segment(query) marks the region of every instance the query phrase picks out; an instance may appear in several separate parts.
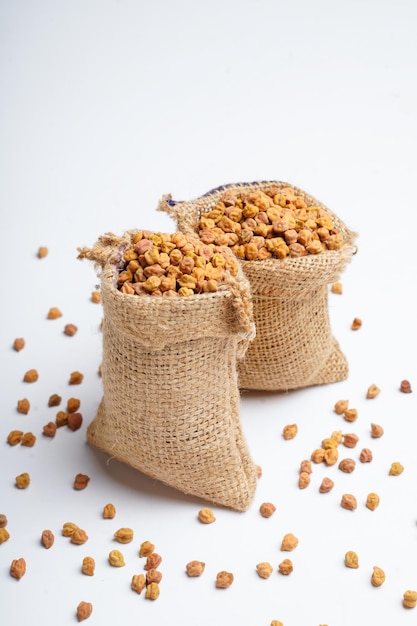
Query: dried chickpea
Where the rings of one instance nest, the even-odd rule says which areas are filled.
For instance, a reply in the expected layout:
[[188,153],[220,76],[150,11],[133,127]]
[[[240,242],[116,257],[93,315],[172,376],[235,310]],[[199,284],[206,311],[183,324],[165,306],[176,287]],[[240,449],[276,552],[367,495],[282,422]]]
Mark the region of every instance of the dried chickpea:
[[234,580],[234,575],[231,573],[223,570],[219,572],[218,572],[216,576],[216,580],[215,584],[216,588],[220,588],[223,589],[227,588],[231,586]]
[[39,377],[39,375],[36,369],[30,369],[24,374],[23,381],[29,383],[33,383],[37,381]]
[[10,446],[14,446],[20,444],[22,440],[23,435],[24,435],[23,431],[18,430],[14,430],[9,433],[7,438],[7,442]]
[[36,441],[36,437],[33,433],[29,432],[24,434],[21,440],[21,445],[27,447],[33,447]]
[[324,451],[324,463],[328,466],[334,465],[337,462],[339,455],[337,448],[329,448]]
[[108,559],[111,566],[116,567],[121,567],[125,566],[125,562],[123,554],[119,551],[117,550],[112,550],[109,554],[109,555]]
[[284,623],[278,620],[272,620],[270,624],[270,626],[284,626]]
[[373,586],[378,587],[382,585],[385,581],[386,578],[384,570],[376,566],[373,567],[373,572],[371,578],[371,582]]
[[101,302],[101,296],[100,292],[97,291],[93,291],[91,294],[91,300],[92,302],[97,304]]
[[10,534],[8,531],[5,527],[0,527],[0,545],[6,541],[10,538]]
[[77,412],[80,407],[81,403],[80,399],[72,397],[68,399],[67,404],[67,409],[66,409],[68,413],[73,413]]
[[366,500],[366,507],[373,511],[379,506],[380,499],[378,495],[376,493],[372,492],[373,493],[369,493]]
[[300,472],[298,481],[298,485],[300,489],[304,489],[308,487],[311,481],[310,476],[311,475],[306,472]]
[[75,477],[73,485],[73,488],[78,491],[86,488],[90,480],[90,476],[80,473],[78,473]]
[[29,486],[30,482],[30,477],[29,473],[24,472],[16,477],[15,482],[18,489],[25,489]]
[[348,422],[355,422],[358,417],[358,413],[357,409],[353,408],[351,409],[346,409],[343,413],[344,419]]
[[40,246],[38,249],[37,255],[39,259],[45,258],[48,254],[48,248],[44,246]]
[[134,575],[132,576],[131,585],[131,589],[136,592],[136,593],[141,594],[141,593],[145,587],[146,583],[146,578],[144,574],[137,574],[139,575]]
[[348,401],[346,400],[340,400],[336,402],[334,406],[334,411],[337,413],[335,414],[342,415],[348,408]]
[[367,448],[363,448],[360,453],[359,460],[363,463],[371,462],[373,459],[373,454],[371,450]]
[[398,462],[393,462],[390,467],[389,471],[389,475],[393,476],[397,476],[401,474],[404,470],[404,468],[402,464]]
[[286,425],[283,429],[283,437],[285,440],[289,440],[294,438],[297,434],[298,432],[298,428],[297,424],[288,424],[290,425]]
[[265,502],[260,505],[259,511],[264,518],[268,518],[271,517],[276,510],[276,506],[273,503],[269,502]]
[[298,545],[299,541],[297,537],[292,533],[286,533],[282,539],[280,549],[283,551],[291,551],[295,549]]
[[343,292],[342,284],[340,282],[336,282],[331,285],[331,292],[335,294],[341,295]]
[[159,597],[160,593],[160,589],[158,583],[154,582],[151,582],[146,588],[145,597],[146,599],[155,600]]
[[116,510],[114,505],[110,503],[109,503],[104,506],[103,511],[103,518],[106,519],[112,519],[114,518],[116,514]]
[[342,495],[341,504],[342,508],[343,508],[347,510],[355,510],[357,507],[357,501],[355,497],[351,494],[344,494]]
[[62,317],[62,313],[59,308],[55,307],[53,307],[49,309],[47,316],[47,318],[53,320]]
[[411,385],[409,381],[407,380],[402,380],[400,384],[400,391],[403,393],[411,393],[412,391]]
[[346,566],[346,567],[355,569],[359,567],[359,561],[357,553],[353,551],[347,551],[345,555],[344,562]]
[[64,334],[71,337],[75,335],[77,333],[78,329],[79,328],[75,325],[70,323],[68,324],[66,324],[64,328]]
[[354,459],[347,458],[342,460],[341,460],[338,466],[339,469],[345,473],[351,473],[354,471],[356,464],[354,460]]
[[83,420],[82,414],[78,412],[69,412],[67,417],[66,424],[70,430],[75,431],[79,430],[81,428]]
[[319,492],[323,494],[324,493],[328,493],[334,486],[334,481],[327,477],[323,478],[323,479],[319,488]]
[[146,584],[147,586],[153,583],[155,583],[159,584],[161,581],[163,576],[161,572],[154,568],[151,569],[146,572]]
[[305,460],[304,460],[300,463],[300,467],[299,472],[302,473],[304,472],[310,474],[312,473],[312,470],[311,461],[307,459]]
[[14,350],[18,352],[24,348],[25,346],[25,340],[22,338],[16,338],[14,341],[13,346]]
[[288,575],[292,573],[294,568],[293,567],[293,562],[289,559],[284,559],[278,566],[278,572],[282,575]]
[[321,447],[325,450],[332,448],[336,448],[338,444],[338,440],[337,442],[336,438],[330,437],[322,440]]
[[81,384],[83,380],[84,377],[83,374],[78,371],[75,371],[70,374],[69,383],[70,385],[74,385]]
[[28,399],[25,398],[17,401],[17,411],[22,414],[28,414],[30,409],[30,403]]
[[205,563],[201,561],[196,560],[192,560],[186,564],[186,572],[189,577],[197,577],[201,575],[204,571],[205,567]]
[[120,528],[113,535],[116,540],[120,543],[125,544],[132,542],[135,534],[131,528]]
[[77,618],[79,622],[89,618],[91,616],[93,609],[92,603],[83,601],[78,604],[77,609]]
[[52,438],[54,437],[56,433],[57,427],[56,423],[52,422],[48,422],[47,424],[43,426],[43,432],[44,436]]
[[56,394],[52,394],[49,398],[48,403],[48,407],[52,407],[59,406],[62,400],[62,398],[60,395]]
[[7,526],[8,522],[7,516],[4,514],[0,514],[0,529],[4,528]]
[[361,328],[362,324],[362,320],[359,318],[355,317],[353,321],[352,322],[351,329],[353,330],[357,330]]
[[90,576],[94,576],[95,570],[95,561],[93,557],[89,556],[86,556],[83,558],[81,570],[84,575]]
[[44,530],[41,535],[41,542],[43,546],[47,549],[51,548],[54,543],[54,535],[51,530]]
[[384,430],[381,426],[374,423],[372,423],[371,426],[371,437],[373,438],[377,438],[381,437],[384,433]]
[[151,554],[147,556],[146,561],[143,567],[147,571],[151,569],[155,569],[159,566],[162,561],[162,557],[158,554],[156,552],[152,552]]
[[348,433],[343,435],[343,445],[348,448],[355,448],[359,440],[359,438],[356,434],[352,433]]
[[206,507],[199,510],[198,515],[198,520],[203,523],[206,524],[210,524],[216,521],[216,517],[214,516],[213,511],[209,508]]
[[59,428],[68,424],[69,413],[65,411],[58,411],[56,415],[55,423],[56,423],[57,428]]
[[141,543],[139,551],[139,557],[148,557],[153,553],[155,549],[155,545],[151,542],[149,541],[145,541]]
[[312,451],[311,456],[311,461],[312,461],[317,464],[323,462],[325,457],[325,451],[323,448],[319,448]]
[[374,384],[373,384],[368,387],[367,393],[366,395],[367,399],[371,399],[375,398],[379,394],[381,390]]
[[26,571],[26,562],[25,560],[22,556],[21,558],[13,560],[10,567],[10,575],[18,580],[19,580],[25,575]]
[[71,537],[74,532],[79,528],[75,523],[69,522],[67,522],[63,524],[62,531],[62,535],[66,537]]
[[84,544],[88,540],[88,536],[84,530],[80,528],[78,528],[74,530],[74,531],[71,535],[70,539],[71,543],[75,544],[76,545],[80,545]]
[[256,565],[256,569],[258,574],[260,578],[266,579],[269,578],[273,571],[273,569],[272,565],[268,562],[261,562]]
[[403,606],[406,608],[415,608],[417,603],[417,591],[409,590],[407,590],[403,595]]

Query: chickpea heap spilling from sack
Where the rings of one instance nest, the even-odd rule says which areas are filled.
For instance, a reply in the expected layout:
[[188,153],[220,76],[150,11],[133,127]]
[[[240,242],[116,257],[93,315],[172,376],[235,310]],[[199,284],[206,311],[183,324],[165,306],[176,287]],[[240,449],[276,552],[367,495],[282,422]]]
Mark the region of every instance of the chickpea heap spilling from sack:
[[[226,192],[220,202],[200,219],[200,240],[194,235],[153,233],[149,231],[137,231],[132,240],[132,245],[124,251],[124,265],[118,276],[118,287],[125,294],[178,297],[201,293],[213,293],[225,286],[228,274],[235,276],[239,270],[236,257],[250,259],[315,254],[325,249],[336,249],[341,243],[341,237],[329,216],[321,209],[310,207],[290,189],[245,194]],[[304,490],[310,486],[314,465],[334,466],[344,473],[354,473],[357,464],[352,454],[359,442],[357,433],[334,430],[299,464],[298,488]],[[151,601],[159,599],[162,574],[159,568],[162,558],[151,541],[143,539],[136,554],[142,560],[143,571],[132,576],[127,587]],[[54,392],[44,403],[52,410],[58,409],[55,420],[44,425],[41,434],[47,438],[55,437],[57,430],[64,426],[78,432],[82,424],[79,398],[69,397],[64,410],[60,408],[63,398]],[[107,565],[119,569],[126,565],[122,545],[134,541],[133,528],[121,527],[111,534],[122,549],[112,549],[107,555]],[[274,572],[287,577],[294,571],[293,560],[284,557],[276,567],[266,560],[252,565],[260,579],[268,579]],[[66,521],[62,525],[60,535],[74,545],[85,545],[89,538],[87,532],[75,523]],[[32,448],[38,437],[31,432],[12,430],[5,438],[10,447],[20,446]],[[358,418],[359,412],[343,399],[334,403],[333,412],[351,426]],[[24,556],[15,556],[9,567],[10,577],[19,581],[31,571]],[[207,564],[197,558],[183,564],[184,574],[189,578],[201,577]],[[218,589],[228,589],[235,581],[235,573],[221,569],[211,583]],[[289,532],[282,536],[276,547],[287,555],[299,546],[299,538]],[[369,564],[369,581],[372,586],[379,587],[386,582],[386,573],[379,565]],[[83,600],[74,605],[74,616],[79,622],[89,618],[93,611],[93,603]],[[96,573],[96,561],[93,556],[84,554],[80,561],[80,574],[91,578]],[[48,550],[57,545],[52,529],[39,529],[39,547]],[[0,512],[0,545],[12,539],[13,534],[5,512]],[[360,555],[348,549],[340,559],[347,568],[359,569]],[[197,512],[196,520],[204,526],[217,522],[212,510],[206,506]],[[354,494],[345,493],[339,501],[339,506],[351,512],[358,508],[358,502]],[[403,593],[402,606],[411,609],[417,607],[417,590],[408,589]],[[90,476],[78,472],[71,486],[76,491],[84,490],[90,483]],[[27,471],[15,477],[14,486],[20,490],[30,489],[31,477]],[[276,514],[277,506],[271,502],[263,502],[259,507],[260,517],[267,519]],[[281,435],[286,442],[297,436],[299,429],[297,424],[286,424]],[[362,504],[373,512],[379,505],[380,496],[372,491]],[[318,486],[318,493],[323,494],[331,493],[335,481],[327,475]],[[22,382],[33,386],[39,379],[37,370],[33,368],[23,373]],[[361,464],[373,462],[373,454],[370,448],[362,446],[357,458]],[[369,439],[374,442],[385,434],[380,424],[370,423]],[[385,472],[390,476],[400,477],[405,468],[396,459]],[[32,408],[28,398],[17,400],[16,412],[26,416]],[[109,502],[102,508],[102,519],[114,520],[117,508]],[[17,354],[26,347],[26,339],[18,336],[10,345]],[[76,371],[69,374],[68,385],[80,385],[84,375]],[[46,315],[48,320],[59,320],[63,314],[57,307],[52,307]],[[412,394],[411,382],[402,379],[398,390],[404,394]],[[63,326],[63,334],[73,337],[79,329],[73,323]],[[366,399],[376,398],[381,390],[373,383],[366,392]],[[91,293],[91,301],[96,304],[101,302],[100,292]],[[41,246],[38,255],[40,259],[47,257],[48,249]],[[284,626],[283,622],[273,619],[269,626]],[[332,291],[342,293],[339,282]],[[257,465],[259,479],[263,469]],[[354,330],[360,329],[360,325],[351,325]]]
[[206,245],[214,244],[229,247],[237,258],[244,260],[264,260],[271,258],[301,257],[310,254],[317,254],[326,250],[337,250],[344,242],[344,237],[335,225],[332,216],[323,208],[306,204],[305,196],[290,187],[279,189],[274,187],[267,191],[247,191],[227,190],[211,210],[201,215],[198,225],[198,235]]
[[227,247],[216,246],[212,243],[208,245],[191,234],[185,234],[178,232],[173,234],[155,233],[148,231],[138,231],[132,238],[132,245],[123,252],[124,265],[117,278],[118,287],[124,294],[132,294],[170,297],[174,296],[187,296],[218,291],[225,284],[227,272],[232,276],[236,276],[239,268],[238,263]]

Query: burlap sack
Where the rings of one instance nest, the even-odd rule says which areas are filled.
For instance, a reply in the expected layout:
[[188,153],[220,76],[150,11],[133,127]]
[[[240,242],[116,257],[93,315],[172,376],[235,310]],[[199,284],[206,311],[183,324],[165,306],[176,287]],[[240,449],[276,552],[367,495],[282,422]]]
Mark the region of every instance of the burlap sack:
[[257,336],[238,365],[239,385],[241,389],[256,390],[283,391],[340,381],[348,377],[348,363],[331,331],[328,307],[328,285],[337,281],[356,250],[354,244],[356,235],[331,211],[316,199],[286,182],[264,181],[259,182],[233,184],[220,187],[192,201],[186,202],[175,202],[170,195],[164,196],[157,209],[167,213],[176,221],[178,228],[184,232],[196,232],[199,218],[216,204],[226,190],[265,191],[273,187],[291,187],[305,198],[308,204],[323,208],[329,213],[344,237],[344,244],[337,250],[327,250],[317,254],[294,258],[240,261],[251,286]]
[[254,333],[249,284],[243,275],[228,278],[227,288],[222,291],[185,297],[166,298],[123,294],[115,287],[120,253],[130,240],[131,232],[120,238],[108,235],[99,239],[92,249],[81,248],[78,257],[94,260],[101,279],[101,289],[104,314],[102,369],[103,397],[96,416],[87,431],[88,442],[147,475],[179,490],[217,504],[241,511],[247,509],[254,495],[256,484],[256,470],[241,429],[236,363],[243,355]]

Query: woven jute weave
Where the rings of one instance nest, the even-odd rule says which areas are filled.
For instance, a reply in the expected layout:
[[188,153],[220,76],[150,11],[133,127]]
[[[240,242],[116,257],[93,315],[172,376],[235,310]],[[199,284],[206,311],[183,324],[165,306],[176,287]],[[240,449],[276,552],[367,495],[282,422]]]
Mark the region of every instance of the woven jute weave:
[[110,234],[100,238],[93,248],[79,248],[79,258],[86,258],[94,262],[100,275],[103,310],[103,344],[102,367],[103,396],[96,416],[87,429],[87,440],[91,444],[149,476],[183,492],[222,506],[241,511],[249,507],[255,492],[257,476],[241,426],[236,364],[255,335],[249,284],[240,269],[237,278],[229,276],[225,289],[217,292],[184,297],[165,298],[122,294],[116,287],[118,261],[133,232],[129,231],[121,239]]
[[184,232],[197,232],[198,219],[220,200],[224,192],[233,190],[252,191],[291,187],[296,193],[302,195],[308,204],[323,208],[333,219],[335,225],[343,235],[344,242],[341,248],[295,258],[256,260],[241,260],[242,268],[251,285],[256,329],[256,337],[238,365],[239,385],[241,389],[255,390],[282,391],[341,381],[348,376],[348,363],[336,339],[332,336],[328,307],[328,292],[329,284],[337,281],[356,250],[354,243],[356,235],[329,209],[319,201],[297,187],[281,181],[262,181],[260,182],[231,184],[215,189],[192,201],[175,202],[170,195],[164,196],[158,206],[158,210],[168,213],[176,222],[178,228]]

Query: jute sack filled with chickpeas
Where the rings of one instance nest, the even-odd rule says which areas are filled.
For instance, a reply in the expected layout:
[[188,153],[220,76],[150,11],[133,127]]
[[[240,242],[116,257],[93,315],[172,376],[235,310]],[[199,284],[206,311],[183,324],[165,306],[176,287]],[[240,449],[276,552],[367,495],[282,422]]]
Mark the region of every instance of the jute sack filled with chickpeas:
[[86,432],[88,442],[147,475],[179,490],[219,505],[242,511],[248,508],[254,495],[256,483],[256,468],[252,460],[241,427],[236,364],[255,335],[249,283],[242,273],[237,260],[227,247],[207,246],[197,237],[181,233],[167,234],[145,231],[130,231],[119,237],[109,234],[99,238],[92,248],[79,248],[79,258],[93,261],[100,276],[103,308],[103,345],[102,366],[103,397],[96,416]]
[[196,233],[205,244],[227,245],[239,260],[251,286],[257,336],[238,365],[240,389],[255,390],[282,391],[341,381],[348,376],[348,363],[331,331],[328,307],[328,285],[337,281],[355,252],[354,242],[356,235],[331,211],[320,202],[300,189],[284,182],[261,182],[232,184],[215,189],[190,202],[175,202],[170,195],[163,197],[157,209],[172,215],[181,231]]

